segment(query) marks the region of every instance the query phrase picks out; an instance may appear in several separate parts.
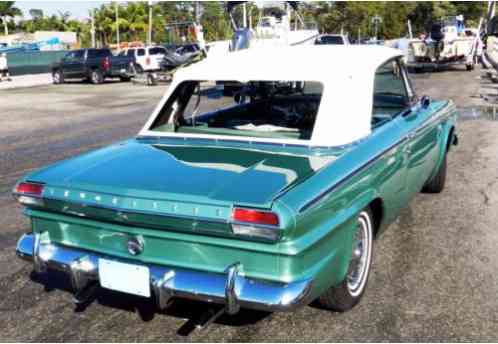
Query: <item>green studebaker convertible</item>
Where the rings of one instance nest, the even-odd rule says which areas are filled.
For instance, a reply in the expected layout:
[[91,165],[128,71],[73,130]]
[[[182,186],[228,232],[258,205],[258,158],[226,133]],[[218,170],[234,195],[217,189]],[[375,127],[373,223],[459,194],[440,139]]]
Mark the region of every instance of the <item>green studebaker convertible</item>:
[[289,311],[318,299],[325,308],[344,312],[357,304],[365,290],[371,264],[373,239],[395,219],[401,209],[421,190],[432,193],[442,192],[445,183],[447,151],[457,142],[455,131],[456,111],[452,101],[435,101],[415,94],[402,61],[402,52],[380,46],[307,46],[263,50],[251,49],[207,59],[178,72],[167,93],[137,137],[58,163],[25,176],[15,185],[14,194],[32,223],[32,232],[21,236],[17,246],[17,255],[33,262],[36,273],[48,273],[54,269],[65,272],[71,279],[77,301],[84,300],[92,288],[100,287],[156,299],[159,308],[167,307],[173,298],[186,298],[223,304],[227,313],[234,314],[242,307],[273,311]]

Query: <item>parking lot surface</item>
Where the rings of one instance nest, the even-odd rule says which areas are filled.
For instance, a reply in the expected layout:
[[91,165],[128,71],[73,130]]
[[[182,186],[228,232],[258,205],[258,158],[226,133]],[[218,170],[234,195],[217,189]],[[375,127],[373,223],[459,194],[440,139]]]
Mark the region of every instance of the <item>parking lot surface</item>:
[[267,313],[244,310],[232,317],[224,316],[206,329],[189,333],[192,321],[208,308],[203,304],[179,300],[165,312],[156,311],[152,302],[136,297],[100,290],[95,301],[85,307],[77,307],[72,303],[66,280],[55,277],[49,280],[32,273],[31,265],[15,258],[15,243],[20,234],[29,230],[29,225],[10,195],[10,190],[18,177],[33,169],[137,134],[167,86],[149,87],[118,83],[109,83],[97,86],[81,83],[4,91],[0,91],[0,219],[0,340],[5,341],[283,341],[301,342],[316,341],[496,341],[498,330],[498,239],[496,206],[498,202],[498,122],[481,115],[480,72],[455,71],[415,74],[414,83],[419,95],[426,94],[436,98],[452,98],[462,110],[475,109],[472,116],[460,121],[458,130],[460,145],[452,149],[449,159],[447,188],[439,195],[419,194],[399,218],[376,242],[372,271],[365,296],[360,304],[350,312],[339,314],[320,309],[312,304],[293,313]]

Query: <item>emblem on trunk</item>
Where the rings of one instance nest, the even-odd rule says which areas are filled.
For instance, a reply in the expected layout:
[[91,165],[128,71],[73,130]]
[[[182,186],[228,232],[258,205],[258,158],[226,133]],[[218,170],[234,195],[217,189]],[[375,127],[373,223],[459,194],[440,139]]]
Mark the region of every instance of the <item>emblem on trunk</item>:
[[144,242],[142,237],[133,237],[128,240],[127,245],[128,252],[132,255],[138,255],[142,253],[144,249]]

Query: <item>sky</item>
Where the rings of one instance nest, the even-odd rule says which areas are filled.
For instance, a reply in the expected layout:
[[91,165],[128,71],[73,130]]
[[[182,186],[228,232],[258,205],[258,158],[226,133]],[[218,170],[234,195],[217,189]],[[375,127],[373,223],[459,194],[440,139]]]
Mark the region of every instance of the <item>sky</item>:
[[23,13],[26,18],[30,18],[29,14],[29,10],[34,8],[43,10],[44,14],[47,15],[58,14],[59,11],[64,12],[69,11],[73,18],[80,19],[84,19],[89,17],[88,13],[90,9],[100,7],[100,5],[110,1],[16,1],[15,6],[21,9]]
[[[47,15],[58,14],[59,11],[64,12],[69,11],[74,19],[85,19],[89,17],[88,12],[93,8],[100,7],[103,3],[107,3],[111,1],[94,1],[90,0],[84,1],[43,1],[39,0],[37,1],[16,1],[14,5],[22,10],[25,17],[30,19],[29,10],[34,8],[43,10],[44,14]],[[254,1],[258,5],[262,4],[266,1]],[[127,1],[118,1],[122,3]]]

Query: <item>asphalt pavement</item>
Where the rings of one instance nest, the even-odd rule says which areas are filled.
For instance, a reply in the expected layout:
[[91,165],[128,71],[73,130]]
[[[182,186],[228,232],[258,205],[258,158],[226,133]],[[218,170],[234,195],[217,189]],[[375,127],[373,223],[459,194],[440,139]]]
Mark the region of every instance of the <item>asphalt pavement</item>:
[[[458,126],[459,146],[452,149],[449,159],[447,188],[439,195],[419,194],[404,211],[398,219],[376,242],[372,272],[363,301],[350,312],[339,314],[320,309],[312,304],[293,313],[268,313],[243,310],[234,317],[224,316],[203,331],[190,331],[193,321],[208,309],[204,304],[179,300],[167,312],[156,311],[152,303],[140,298],[101,290],[94,302],[84,307],[77,307],[72,303],[67,281],[56,276],[49,279],[32,273],[31,265],[16,258],[14,250],[17,238],[29,229],[29,223],[21,214],[22,208],[10,197],[10,190],[17,178],[31,170],[131,136],[137,133],[164,92],[167,86],[148,87],[121,83],[108,83],[96,86],[82,83],[0,91],[0,248],[0,341],[127,341],[287,341],[296,342],[349,341],[498,341],[498,239],[496,207],[498,203],[498,123],[484,113],[480,71],[451,70],[435,73],[424,73],[413,76],[418,95],[426,94],[434,98],[452,98],[465,113],[473,113],[460,121]],[[487,91],[498,92],[492,83],[486,83]]]

